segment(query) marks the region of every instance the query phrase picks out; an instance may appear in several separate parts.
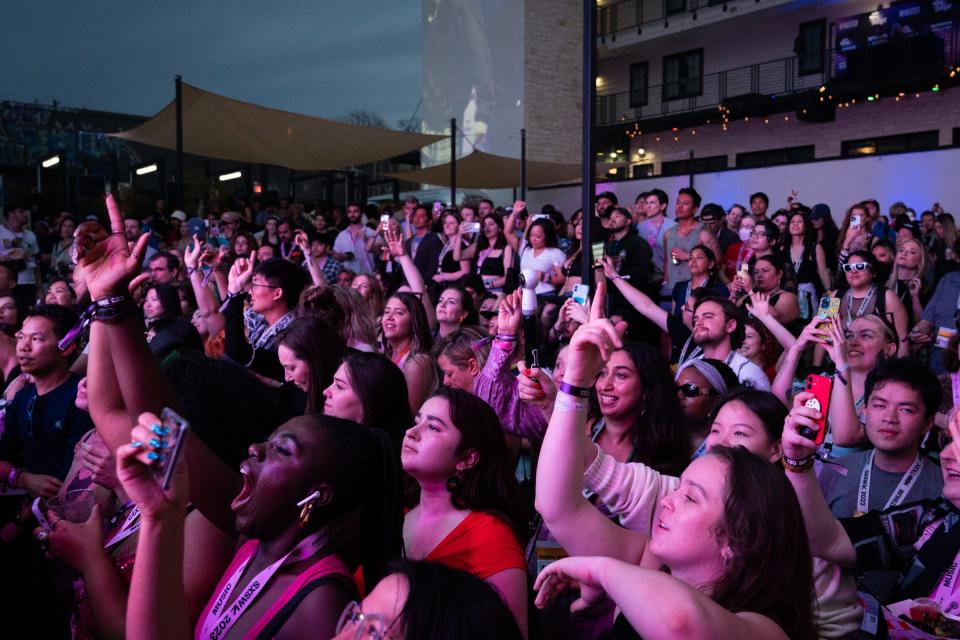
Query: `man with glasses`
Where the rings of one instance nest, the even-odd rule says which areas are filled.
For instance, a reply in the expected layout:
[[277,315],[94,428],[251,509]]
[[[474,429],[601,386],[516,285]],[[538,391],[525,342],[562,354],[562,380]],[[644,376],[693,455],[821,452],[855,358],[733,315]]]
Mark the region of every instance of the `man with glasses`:
[[72,463],[75,446],[86,432],[93,428],[89,414],[74,405],[81,376],[70,372],[70,365],[76,354],[76,342],[61,351],[57,344],[79,321],[74,311],[59,305],[40,305],[25,320],[17,336],[16,353],[22,372],[29,375],[32,381],[24,386],[7,406],[3,432],[0,436],[0,484],[26,490],[30,495],[48,498],[56,494]]
[[156,284],[168,284],[176,286],[179,282],[180,272],[180,260],[174,255],[167,252],[161,252],[154,255],[148,262],[148,271],[151,283]]
[[[284,381],[284,372],[276,353],[278,336],[294,319],[294,310],[307,283],[307,274],[298,266],[281,258],[272,258],[255,266],[248,258],[239,257],[234,263],[228,276],[228,299],[225,305],[225,353],[231,359],[264,378],[280,382]],[[244,312],[244,298],[249,294],[250,308]]]
[[[881,573],[868,574],[872,596],[884,605],[930,597],[935,600],[941,611],[956,617],[960,608],[960,593],[954,586],[960,553],[960,446],[956,440],[960,434],[956,414],[951,418],[947,430],[941,432],[942,451],[940,457],[942,491],[918,493],[919,486],[911,490],[904,499],[892,504],[880,499],[875,505],[871,494],[870,509],[854,517],[835,519],[822,492],[814,470],[815,443],[804,435],[804,430],[814,427],[820,413],[806,405],[813,394],[801,393],[794,398],[794,406],[785,423],[782,442],[786,476],[793,486],[802,509],[812,554],[863,574],[868,571]],[[937,382],[924,377],[923,407],[919,412],[931,421],[936,408],[933,391]],[[897,383],[904,386],[917,384],[912,380]],[[893,385],[893,378],[889,378],[884,387]],[[921,368],[917,367],[911,374],[920,375]],[[883,630],[883,620],[879,619],[879,628]],[[956,632],[942,635],[957,637]]]

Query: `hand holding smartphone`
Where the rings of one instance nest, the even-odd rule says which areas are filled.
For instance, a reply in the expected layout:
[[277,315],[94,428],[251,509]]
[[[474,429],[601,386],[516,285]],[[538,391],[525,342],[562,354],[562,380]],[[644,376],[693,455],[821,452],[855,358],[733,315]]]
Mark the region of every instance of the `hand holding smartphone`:
[[814,431],[808,428],[801,429],[801,435],[812,440],[818,445],[823,443],[826,435],[827,421],[833,382],[833,378],[812,374],[807,377],[806,391],[813,394],[814,398],[809,399],[805,406],[818,410],[822,414],[817,423],[818,430]]
[[185,440],[190,428],[189,422],[169,408],[164,408],[161,414],[162,427],[168,431],[169,444],[166,448],[167,453],[155,462],[152,467],[153,475],[164,490],[168,490],[176,467],[180,460]]

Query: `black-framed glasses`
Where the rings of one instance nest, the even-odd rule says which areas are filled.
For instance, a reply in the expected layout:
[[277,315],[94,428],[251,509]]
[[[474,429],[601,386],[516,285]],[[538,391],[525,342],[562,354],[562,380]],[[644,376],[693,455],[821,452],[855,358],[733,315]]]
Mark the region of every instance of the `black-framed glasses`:
[[349,628],[355,628],[354,640],[382,640],[386,638],[396,619],[387,624],[383,615],[376,613],[364,614],[358,601],[351,601],[346,607],[341,615],[334,633],[339,634]]
[[856,263],[847,263],[842,265],[841,268],[844,273],[849,273],[853,271],[857,271],[860,272],[871,268],[868,262],[858,262]]
[[679,393],[688,398],[693,398],[703,396],[715,395],[716,391],[712,389],[705,390],[693,383],[686,383],[682,384],[677,384],[676,386]]

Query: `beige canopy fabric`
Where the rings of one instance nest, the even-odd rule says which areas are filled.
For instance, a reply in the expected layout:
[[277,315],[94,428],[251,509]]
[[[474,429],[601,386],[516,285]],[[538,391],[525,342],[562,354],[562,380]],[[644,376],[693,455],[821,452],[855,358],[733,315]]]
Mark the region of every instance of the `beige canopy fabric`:
[[[240,162],[269,164],[304,171],[335,170],[364,164],[409,152],[445,138],[445,136],[408,133],[329,120],[260,106],[217,95],[183,83],[182,88],[183,116],[183,146],[186,153]],[[176,150],[176,104],[172,102],[152,118],[135,129],[111,135],[135,142],[167,149]]]
[[[520,187],[521,163],[520,159],[494,155],[478,151],[474,152],[456,161],[456,182],[458,188],[470,188],[487,189]],[[580,164],[566,164],[527,160],[527,187],[576,181],[582,178]],[[450,186],[450,163],[439,165],[407,172],[385,174],[389,177],[416,183],[444,186]]]

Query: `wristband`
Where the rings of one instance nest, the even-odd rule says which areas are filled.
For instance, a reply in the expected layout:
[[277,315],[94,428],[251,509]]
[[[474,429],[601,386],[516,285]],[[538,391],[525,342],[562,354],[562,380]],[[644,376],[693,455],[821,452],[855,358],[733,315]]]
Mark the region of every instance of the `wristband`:
[[195,267],[187,267],[186,270],[186,275],[191,276],[199,270]]
[[498,333],[496,335],[496,339],[501,341],[514,342],[518,339],[515,334],[506,334]]
[[788,471],[798,473],[804,472],[813,466],[815,459],[814,454],[808,457],[800,460],[796,460],[789,458],[785,455],[782,455],[781,460],[782,466]]
[[843,373],[847,371],[851,368],[851,366],[849,362],[848,362],[836,367],[836,373],[839,374]]
[[590,395],[591,389],[586,387],[578,387],[570,384],[563,380],[558,387],[558,391],[577,398],[588,398]]
[[576,398],[565,393],[558,393],[555,401],[554,410],[556,412],[565,413],[586,412],[589,408],[587,402],[580,401]]
[[107,296],[94,301],[93,319],[106,324],[118,324],[123,317],[137,308],[127,296],[121,295],[116,296]]

